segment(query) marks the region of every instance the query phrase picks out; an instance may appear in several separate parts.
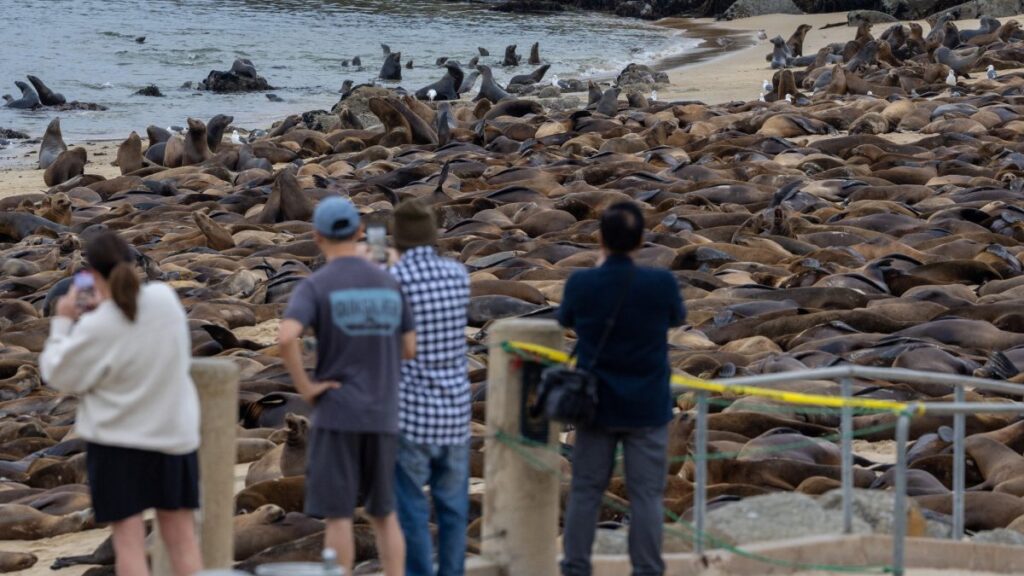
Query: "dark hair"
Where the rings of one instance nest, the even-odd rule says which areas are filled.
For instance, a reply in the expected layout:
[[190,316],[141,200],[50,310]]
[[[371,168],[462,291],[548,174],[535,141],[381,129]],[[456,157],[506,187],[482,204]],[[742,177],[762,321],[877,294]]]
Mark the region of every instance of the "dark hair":
[[135,254],[127,242],[112,232],[104,232],[91,239],[86,246],[86,260],[91,270],[104,278],[110,286],[112,300],[130,321],[135,321],[137,314],[137,303],[140,284],[134,269]]
[[633,251],[640,247],[642,243],[645,226],[643,214],[637,205],[632,202],[619,202],[606,209],[601,217],[600,228],[602,243],[605,248],[613,254],[625,254]]

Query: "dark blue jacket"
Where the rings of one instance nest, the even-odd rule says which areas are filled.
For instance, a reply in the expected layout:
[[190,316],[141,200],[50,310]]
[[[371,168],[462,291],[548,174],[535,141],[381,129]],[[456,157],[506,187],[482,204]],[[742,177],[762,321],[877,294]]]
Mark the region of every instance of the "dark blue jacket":
[[638,428],[664,425],[672,419],[672,402],[670,391],[671,370],[668,358],[667,331],[685,322],[685,312],[678,283],[669,271],[637,267],[627,256],[612,256],[600,267],[574,273],[567,282],[559,312],[559,322],[566,327],[574,328],[579,338],[578,365],[586,369],[591,367],[595,353],[609,317],[613,315],[628,282],[628,293],[614,329],[594,369],[600,380],[596,426],[604,428]]

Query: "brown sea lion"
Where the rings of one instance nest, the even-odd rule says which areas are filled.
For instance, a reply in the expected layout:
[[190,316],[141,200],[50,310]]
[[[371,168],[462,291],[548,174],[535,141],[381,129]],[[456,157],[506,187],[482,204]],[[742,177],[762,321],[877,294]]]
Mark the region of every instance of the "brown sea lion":
[[44,173],[44,181],[47,186],[56,186],[64,183],[84,173],[84,167],[87,161],[87,151],[81,147],[76,147],[62,152],[46,169]]
[[786,47],[790,53],[794,58],[803,56],[803,47],[807,32],[811,30],[812,26],[805,24],[800,24],[794,32],[786,42]]
[[60,192],[48,197],[49,201],[45,208],[39,214],[39,216],[57,224],[65,226],[70,226],[72,221],[72,204],[70,199],[67,194]]
[[182,165],[194,165],[204,162],[212,157],[212,153],[208,147],[206,125],[200,120],[192,118],[187,118],[188,132],[186,134]]
[[63,140],[61,130],[59,118],[54,118],[48,125],[41,142],[38,158],[38,163],[39,169],[45,170],[68,148]]
[[309,421],[304,417],[292,414],[288,414],[285,420],[288,432],[285,443],[271,451],[250,467],[246,476],[246,486],[248,487],[260,482],[277,478],[303,475],[305,471],[306,457],[306,447],[309,428]]
[[[1024,502],[1021,498],[1008,494],[992,492],[965,492],[964,497],[965,528],[973,531],[990,530],[1007,527],[1016,519],[1024,515]],[[914,498],[921,507],[943,514],[952,515],[952,494],[919,496]]]
[[288,168],[279,172],[273,184],[270,196],[257,218],[257,222],[267,224],[289,221],[309,221],[313,212],[313,205],[309,198],[304,194],[294,174]]
[[140,170],[144,165],[144,158],[142,154],[142,144],[141,139],[137,133],[133,131],[129,136],[118,148],[116,160],[116,164],[119,168],[122,175]]
[[236,442],[236,464],[242,464],[251,463],[260,459],[265,455],[276,447],[274,443],[268,440],[261,438],[238,438]]
[[0,540],[36,540],[79,531],[89,528],[92,524],[92,512],[78,512],[64,516],[52,516],[28,506],[13,504],[0,505]]
[[299,512],[303,511],[304,499],[305,476],[293,476],[292,477],[278,478],[255,484],[247,487],[236,495],[235,506],[236,512],[241,513],[253,511],[262,506],[273,504],[288,512]]
[[193,212],[193,218],[196,224],[205,237],[207,246],[215,250],[227,250],[235,247],[235,242],[230,233],[222,226],[216,222],[208,215],[202,212]]
[[234,537],[235,561],[243,561],[266,549],[303,538],[309,535],[324,532],[324,522],[294,512],[286,514],[281,508],[271,505],[259,508],[255,512],[234,517]]
[[38,557],[33,554],[25,552],[19,552],[4,550],[0,550],[0,573],[5,573],[16,572],[29,569],[35,565],[38,561]]

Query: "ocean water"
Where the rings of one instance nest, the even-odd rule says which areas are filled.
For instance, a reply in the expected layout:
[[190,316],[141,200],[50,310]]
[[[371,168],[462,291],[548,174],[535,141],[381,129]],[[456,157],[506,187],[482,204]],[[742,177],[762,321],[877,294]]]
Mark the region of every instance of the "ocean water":
[[[0,49],[0,94],[21,95],[14,83],[32,73],[68,99],[103,104],[110,110],[81,112],[21,111],[0,107],[0,127],[19,129],[38,138],[54,115],[59,115],[66,141],[124,138],[133,129],[143,134],[146,125],[183,126],[188,116],[206,120],[218,113],[234,115],[236,127],[260,128],[289,114],[314,109],[329,109],[339,98],[338,89],[346,78],[358,83],[374,80],[383,61],[381,42],[415,62],[412,70],[403,69],[402,87],[413,90],[439,79],[444,73],[434,62],[443,55],[466,64],[481,45],[492,53],[480,62],[493,65],[500,82],[533,67],[501,68],[499,64],[507,44],[516,44],[525,63],[532,42],[540,42],[541,57],[560,78],[612,77],[629,62],[655,63],[691,50],[699,42],[676,31],[646,23],[596,14],[515,15],[489,11],[487,4],[401,0],[0,0],[10,34]],[[220,95],[181,88],[186,81],[199,82],[213,69],[227,70],[236,57],[250,58],[283,102],[270,102],[264,93]],[[156,98],[132,95],[148,84],[156,84],[166,97]],[[341,65],[356,56],[362,58],[362,70]],[[142,45],[134,41],[139,35],[147,38]]]

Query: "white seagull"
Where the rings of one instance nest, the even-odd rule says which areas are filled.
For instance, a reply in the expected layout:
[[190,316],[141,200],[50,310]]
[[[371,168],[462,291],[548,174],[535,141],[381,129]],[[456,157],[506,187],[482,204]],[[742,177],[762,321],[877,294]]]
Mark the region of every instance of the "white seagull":
[[988,79],[992,80],[996,79],[997,74],[994,65],[990,64],[987,69],[987,75]]
[[951,69],[946,79],[946,83],[948,86],[955,87],[957,84],[955,72]]
[[553,75],[551,79],[551,85],[557,88],[560,88],[559,79],[557,75]]
[[437,95],[437,93],[435,89],[430,89],[427,93],[428,99],[433,102]]
[[657,101],[658,97],[657,92],[654,90],[652,90],[650,98],[651,101]]
[[233,130],[230,139],[231,143],[235,145],[242,145],[242,140],[238,131],[239,130]]
[[764,79],[762,85],[762,91],[765,93],[769,93],[773,90],[773,85],[771,81]]
[[792,94],[786,94],[785,99],[787,102],[792,103],[793,103],[794,99]]

